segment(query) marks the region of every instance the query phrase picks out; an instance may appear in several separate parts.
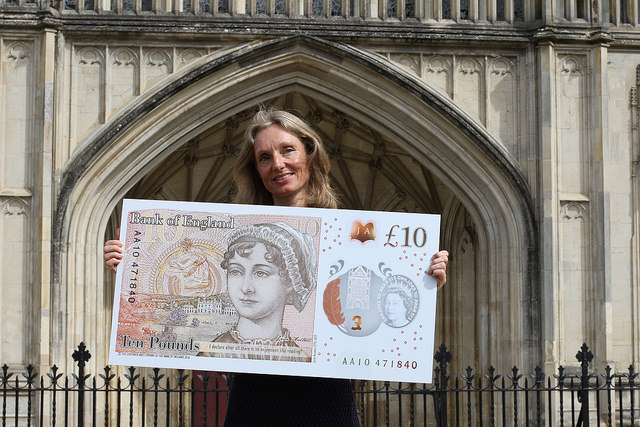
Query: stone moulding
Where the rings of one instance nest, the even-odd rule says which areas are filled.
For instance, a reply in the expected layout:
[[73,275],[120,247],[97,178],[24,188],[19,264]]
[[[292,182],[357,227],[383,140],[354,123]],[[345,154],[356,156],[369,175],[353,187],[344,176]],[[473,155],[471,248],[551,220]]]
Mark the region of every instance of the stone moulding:
[[[450,102],[446,101],[435,91],[430,89],[418,80],[399,71],[377,57],[343,44],[306,36],[294,36],[243,46],[194,69],[192,68],[164,87],[144,100],[138,105],[106,126],[93,139],[93,143],[83,149],[73,157],[64,173],[59,191],[54,232],[54,240],[57,244],[61,239],[62,224],[69,195],[75,183],[94,158],[109,142],[133,123],[160,103],[197,81],[233,63],[243,68],[255,61],[255,56],[288,48],[294,44],[302,46],[309,44],[323,54],[324,58],[340,64],[343,59],[336,53],[340,52],[353,61],[373,69],[406,90],[415,93],[427,104],[439,111],[453,122],[461,124],[463,131],[479,143],[481,148],[493,161],[497,163],[518,189],[519,194],[530,196],[530,191],[526,175],[518,163],[510,157],[504,148],[494,142],[485,130],[468,122],[464,114]],[[536,241],[533,201],[532,197],[523,197],[522,204],[529,213],[529,235],[531,244]]]
[[[479,190],[489,192],[492,197],[504,197],[504,190],[509,194],[508,207],[492,215],[509,216],[509,226],[513,234],[503,236],[499,244],[505,244],[509,239],[522,250],[513,261],[522,295],[535,303],[540,299],[536,296],[537,246],[537,232],[531,192],[523,169],[502,145],[441,93],[427,86],[424,82],[383,58],[344,44],[306,36],[295,36],[254,43],[218,52],[177,72],[174,78],[154,92],[144,94],[127,108],[114,116],[103,126],[82,142],[63,173],[56,200],[56,209],[53,220],[53,250],[52,271],[54,288],[63,294],[65,272],[66,246],[69,239],[70,227],[76,227],[68,211],[74,208],[69,204],[76,199],[76,186],[110,147],[122,138],[149,114],[178,95],[213,75],[229,69],[234,70],[234,75],[241,74],[267,63],[277,64],[285,58],[293,59],[293,65],[300,62],[294,56],[302,55],[311,60],[315,68],[330,69],[332,64],[338,69],[348,66],[363,69],[370,76],[376,76],[386,85],[411,99],[411,108],[433,113],[435,117],[446,122],[467,141],[473,141],[485,161],[477,173],[494,173],[502,188]],[[539,331],[533,310],[523,322],[526,333],[535,335]],[[55,339],[64,339],[63,327],[57,329]],[[57,312],[56,305],[65,302],[56,302],[54,297],[52,311]],[[482,208],[492,210],[487,205]]]

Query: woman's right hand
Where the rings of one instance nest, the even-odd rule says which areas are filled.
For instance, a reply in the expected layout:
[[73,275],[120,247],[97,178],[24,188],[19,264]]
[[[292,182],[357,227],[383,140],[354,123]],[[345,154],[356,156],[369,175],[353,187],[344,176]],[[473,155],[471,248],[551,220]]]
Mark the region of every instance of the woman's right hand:
[[123,256],[123,242],[119,240],[120,233],[120,229],[116,229],[116,239],[107,241],[103,249],[104,255],[103,255],[105,262],[107,268],[115,272],[117,271],[117,266],[120,262]]

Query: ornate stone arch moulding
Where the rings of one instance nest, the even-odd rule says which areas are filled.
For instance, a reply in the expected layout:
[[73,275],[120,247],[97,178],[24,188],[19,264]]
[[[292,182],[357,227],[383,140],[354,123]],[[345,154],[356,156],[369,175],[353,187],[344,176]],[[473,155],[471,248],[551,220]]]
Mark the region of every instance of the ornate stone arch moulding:
[[[396,139],[400,145],[439,176],[483,222],[477,225],[488,227],[488,235],[496,235],[494,246],[521,249],[495,271],[512,268],[523,289],[531,286],[536,263],[537,236],[532,199],[525,174],[506,149],[448,99],[406,71],[377,56],[346,45],[309,37],[295,36],[248,45],[215,54],[181,70],[168,84],[136,100],[83,142],[66,168],[58,193],[54,224],[54,288],[58,289],[51,308],[56,312],[65,312],[66,295],[72,295],[68,287],[82,286],[74,270],[82,262],[85,283],[101,283],[102,270],[96,270],[98,250],[90,257],[81,256],[71,245],[84,248],[98,245],[110,212],[120,198],[139,176],[207,126],[210,121],[225,121],[238,112],[274,95],[295,91],[312,94],[334,104],[357,119]],[[70,325],[56,327],[51,342],[73,341],[74,327],[95,330],[96,326]],[[90,288],[81,293],[74,289],[73,298],[81,300],[84,293],[95,293]]]

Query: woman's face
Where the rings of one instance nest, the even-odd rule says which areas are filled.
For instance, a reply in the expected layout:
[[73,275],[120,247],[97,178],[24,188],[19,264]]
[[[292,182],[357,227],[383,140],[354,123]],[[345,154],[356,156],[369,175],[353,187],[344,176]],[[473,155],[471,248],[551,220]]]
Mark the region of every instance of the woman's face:
[[306,206],[307,183],[310,175],[306,150],[299,138],[276,125],[272,125],[259,131],[254,138],[254,154],[258,172],[266,189],[271,193],[275,205],[286,206]]
[[403,301],[401,297],[396,293],[390,293],[386,296],[385,305],[385,314],[390,320],[395,321],[405,319],[406,315],[406,309]]
[[266,259],[267,249],[263,243],[257,243],[250,254],[245,258],[236,254],[230,259],[227,267],[228,281],[228,292],[234,306],[241,317],[256,321],[275,315],[281,319],[289,290],[281,278],[277,267]]

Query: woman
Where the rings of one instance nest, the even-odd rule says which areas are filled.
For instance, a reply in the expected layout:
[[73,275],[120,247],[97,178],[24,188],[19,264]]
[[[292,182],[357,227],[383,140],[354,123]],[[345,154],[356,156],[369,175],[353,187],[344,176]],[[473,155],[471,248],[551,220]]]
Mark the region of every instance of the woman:
[[[283,326],[283,316],[286,305],[293,305],[299,313],[303,310],[316,285],[314,274],[316,269],[316,259],[312,238],[282,223],[269,223],[244,226],[232,232],[229,241],[229,245],[220,266],[227,270],[227,280],[228,294],[239,316],[237,324],[214,339],[213,343],[229,343],[238,345],[237,352],[221,351],[201,352],[199,356],[246,358],[265,360],[296,361],[311,362],[311,349],[301,349]],[[262,346],[279,347],[290,347],[285,351],[253,351],[247,354],[245,344],[252,348],[258,348]]]
[[[282,206],[337,208],[337,200],[329,181],[330,162],[319,137],[303,120],[287,112],[275,110],[259,110],[246,130],[242,148],[234,168],[234,176],[238,189],[234,202],[249,204],[270,204]],[[236,374],[232,384],[226,422],[226,426],[267,425],[294,425],[355,426],[359,424],[349,380],[336,379]],[[445,284],[448,252],[441,251],[432,256],[432,262],[427,272],[437,279],[438,288]],[[109,240],[105,245],[105,259],[108,267],[114,270],[122,256],[121,242]]]

